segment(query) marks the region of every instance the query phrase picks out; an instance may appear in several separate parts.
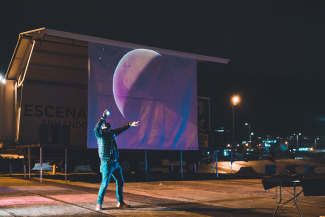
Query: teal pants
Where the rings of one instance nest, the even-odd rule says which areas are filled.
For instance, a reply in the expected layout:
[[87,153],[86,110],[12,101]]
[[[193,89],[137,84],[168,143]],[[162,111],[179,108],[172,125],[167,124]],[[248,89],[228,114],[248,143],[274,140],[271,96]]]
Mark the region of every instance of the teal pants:
[[98,193],[98,197],[97,204],[103,204],[104,197],[110,180],[111,176],[112,175],[116,183],[116,192],[117,200],[119,203],[123,202],[123,191],[124,181],[122,173],[122,169],[120,165],[117,161],[113,162],[101,161],[100,171],[102,174],[102,180],[100,188]]

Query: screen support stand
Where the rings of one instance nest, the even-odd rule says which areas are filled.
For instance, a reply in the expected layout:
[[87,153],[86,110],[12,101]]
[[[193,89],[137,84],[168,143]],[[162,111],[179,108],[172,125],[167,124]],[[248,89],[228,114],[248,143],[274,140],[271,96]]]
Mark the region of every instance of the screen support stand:
[[215,151],[215,156],[216,166],[216,170],[217,176],[218,178],[218,173],[217,160],[217,151]]
[[146,181],[148,181],[148,171],[147,158],[147,150],[145,150],[145,171]]
[[145,169],[147,174],[147,167],[148,169],[147,164],[147,150],[145,150]]
[[182,151],[180,151],[181,163],[181,176],[183,180],[183,164]]
[[213,174],[215,170],[215,151],[213,151]]
[[233,149],[231,149],[231,173],[232,175],[232,171],[233,157]]
[[28,148],[28,158],[29,172],[29,178],[31,181],[31,150],[32,149]]
[[42,167],[43,155],[42,150],[43,152],[43,147],[40,147],[40,182],[42,182]]
[[67,149],[65,149],[65,183],[67,183]]

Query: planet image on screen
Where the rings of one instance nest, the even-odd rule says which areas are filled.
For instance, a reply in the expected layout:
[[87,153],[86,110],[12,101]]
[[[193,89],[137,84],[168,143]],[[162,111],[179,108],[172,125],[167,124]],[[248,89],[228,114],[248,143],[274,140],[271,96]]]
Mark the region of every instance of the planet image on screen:
[[120,61],[115,70],[113,81],[113,92],[115,101],[121,113],[126,119],[131,120],[139,120],[140,116],[143,99],[150,99],[154,97],[155,93],[156,85],[159,80],[163,63],[163,57],[158,53],[154,51],[145,49],[136,49],[125,54]]

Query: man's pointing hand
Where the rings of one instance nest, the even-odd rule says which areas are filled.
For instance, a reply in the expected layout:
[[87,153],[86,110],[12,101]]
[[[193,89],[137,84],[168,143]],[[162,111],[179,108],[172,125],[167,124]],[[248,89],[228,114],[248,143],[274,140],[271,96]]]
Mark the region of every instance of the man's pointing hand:
[[130,126],[133,127],[139,126],[138,125],[139,121],[133,121]]

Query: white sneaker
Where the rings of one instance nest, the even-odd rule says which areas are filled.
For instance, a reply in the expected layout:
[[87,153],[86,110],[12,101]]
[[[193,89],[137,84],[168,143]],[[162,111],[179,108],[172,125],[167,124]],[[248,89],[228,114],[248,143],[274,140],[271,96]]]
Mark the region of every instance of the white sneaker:
[[128,205],[123,202],[120,203],[119,204],[118,202],[117,207],[122,208],[131,208],[131,205]]
[[96,210],[102,210],[102,205],[101,204],[97,204],[96,206]]

